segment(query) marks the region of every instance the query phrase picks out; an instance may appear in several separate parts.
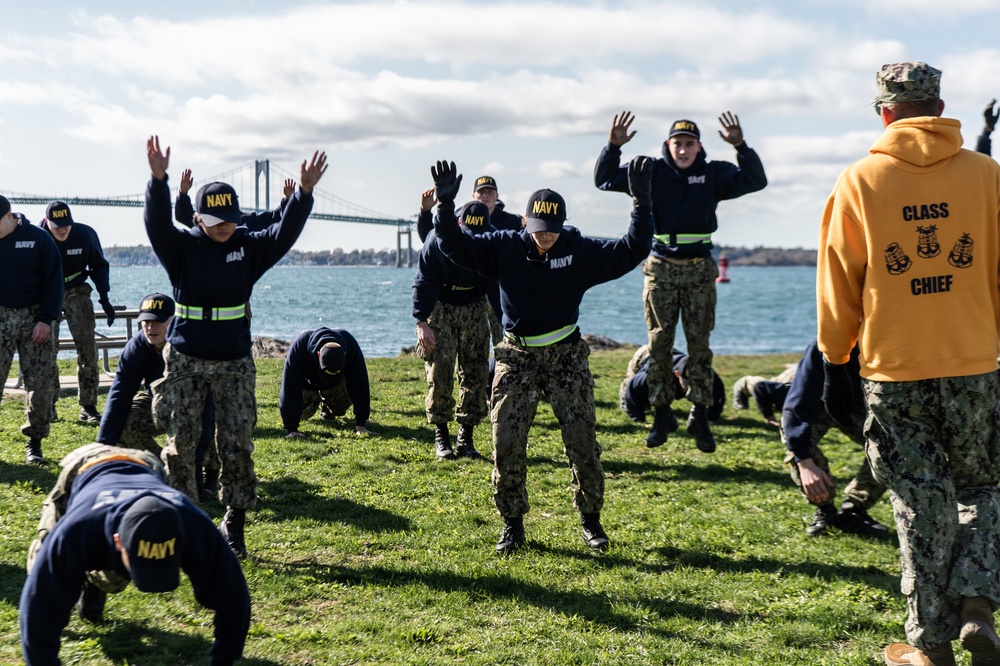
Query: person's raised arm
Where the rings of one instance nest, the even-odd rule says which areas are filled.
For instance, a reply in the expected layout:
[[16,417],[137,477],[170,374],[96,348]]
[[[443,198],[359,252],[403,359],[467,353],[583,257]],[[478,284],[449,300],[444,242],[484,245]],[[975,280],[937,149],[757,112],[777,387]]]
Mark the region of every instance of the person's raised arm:
[[635,117],[630,111],[623,111],[615,116],[609,134],[608,143],[602,150],[595,164],[594,175],[595,186],[602,190],[609,191],[628,192],[627,174],[625,167],[620,166],[621,154],[621,146],[630,141],[637,132],[630,129]]
[[151,171],[152,177],[157,180],[165,180],[169,163],[170,151],[169,145],[164,153],[161,149],[158,135],[152,135],[147,142],[147,156]]
[[328,168],[326,152],[316,150],[310,160],[303,160],[300,169],[300,191],[306,194],[312,194],[313,189]]
[[722,113],[718,119],[723,129],[719,131],[719,135],[722,139],[736,148],[739,148],[744,142],[744,137],[738,116],[729,111]]
[[609,143],[620,147],[631,140],[636,135],[636,130],[629,131],[632,123],[635,117],[630,111],[623,111],[619,114],[616,114],[613,120],[612,126],[609,132]]

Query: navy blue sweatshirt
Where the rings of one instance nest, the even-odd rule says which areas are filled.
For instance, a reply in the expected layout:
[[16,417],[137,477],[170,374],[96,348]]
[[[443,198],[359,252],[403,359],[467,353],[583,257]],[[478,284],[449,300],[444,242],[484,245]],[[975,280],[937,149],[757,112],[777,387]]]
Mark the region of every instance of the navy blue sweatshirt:
[[[271,211],[245,213],[241,215],[240,226],[245,226],[250,231],[260,231],[265,229],[273,223],[280,221],[282,212],[287,203],[287,199],[282,199],[277,208]],[[195,227],[193,217],[195,212],[190,198],[187,193],[182,194],[178,193],[175,204],[175,220],[189,228]]]
[[[303,390],[321,391],[333,387],[342,379],[346,380],[347,393],[353,405],[356,426],[365,426],[370,416],[370,397],[369,380],[363,353],[355,338],[346,330],[321,327],[301,332],[293,342],[286,355],[279,398],[279,408],[285,429],[289,432],[297,432],[304,407]],[[327,375],[319,366],[318,351],[328,343],[338,343],[344,349],[346,357],[344,371],[336,376]]]
[[115,547],[113,539],[125,511],[138,499],[151,494],[170,501],[180,512],[184,533],[179,564],[190,580],[195,597],[201,605],[214,611],[215,641],[210,651],[212,664],[231,664],[242,655],[250,618],[250,596],[240,565],[210,518],[180,492],[169,487],[148,466],[128,461],[110,461],[91,466],[74,480],[66,512],[45,539],[22,589],[20,600],[20,627],[23,655],[28,666],[46,666],[60,663],[58,656],[61,633],[80,594],[88,570],[112,570],[125,577],[129,576]]
[[[112,445],[118,445],[131,410],[132,400],[142,384],[148,393],[151,383],[163,377],[165,364],[161,351],[149,342],[145,335],[140,331],[127,342],[119,358],[114,380],[109,390],[96,442]],[[202,417],[202,432],[198,445],[199,450],[206,449],[214,435],[214,404],[210,391]]]
[[[812,339],[799,363],[794,377],[785,400],[782,412],[782,426],[786,439],[786,446],[793,454],[797,462],[811,457],[810,447],[812,435],[812,428],[825,410],[822,400],[824,378],[823,357],[818,348],[816,339]],[[855,409],[864,411],[860,374],[859,349],[856,344],[847,363],[847,369],[851,376],[854,386]]]
[[0,239],[0,307],[20,309],[41,305],[37,322],[51,325],[61,317],[64,294],[63,272],[59,251],[50,233],[33,225],[23,215],[16,213],[18,224],[11,233]]
[[[58,241],[53,237],[62,259],[63,275],[65,289],[73,288],[81,285],[90,277],[101,299],[106,299],[110,290],[109,277],[109,264],[104,256],[98,236],[91,227],[74,222],[66,241]],[[44,220],[39,225],[46,233],[51,235]]]
[[436,234],[432,229],[420,252],[417,272],[412,286],[413,316],[419,322],[425,322],[438,301],[451,305],[461,306],[470,304],[482,298],[491,286],[495,286],[496,282],[481,275],[476,271],[459,266],[446,257],[436,242]]
[[[736,149],[739,167],[727,161],[707,161],[704,149],[700,151],[691,167],[683,170],[677,169],[665,141],[662,147],[662,157],[653,161],[652,190],[652,204],[656,235],[668,238],[653,240],[652,255],[659,257],[708,257],[713,246],[710,241],[680,244],[670,238],[670,234],[711,234],[718,229],[716,210],[719,201],[736,198],[765,188],[767,181],[760,158],[745,142]],[[628,193],[628,165],[620,166],[621,147],[609,143],[602,151],[595,166],[594,179],[598,189]]]
[[455,262],[499,282],[503,326],[505,331],[521,337],[546,334],[578,322],[581,299],[590,287],[613,280],[628,273],[648,255],[652,233],[652,220],[649,207],[634,208],[627,234],[616,241],[603,241],[585,237],[574,227],[564,226],[557,241],[543,256],[526,230],[489,232],[475,236],[462,232],[456,219],[453,202],[441,202],[434,220],[437,241],[444,253]]
[[[188,230],[177,229],[171,221],[170,193],[166,180],[151,178],[146,193],[145,226],[154,251],[167,272],[173,286],[173,296],[178,305],[202,308],[218,308],[242,306],[249,302],[255,282],[292,247],[304,227],[313,203],[312,195],[297,191],[290,199],[279,222],[255,233],[238,226],[232,237],[224,243],[215,243],[198,227]],[[250,321],[244,317],[220,321],[191,319],[175,316],[167,334],[167,341],[182,353],[198,358],[213,360],[238,360],[251,354]]]

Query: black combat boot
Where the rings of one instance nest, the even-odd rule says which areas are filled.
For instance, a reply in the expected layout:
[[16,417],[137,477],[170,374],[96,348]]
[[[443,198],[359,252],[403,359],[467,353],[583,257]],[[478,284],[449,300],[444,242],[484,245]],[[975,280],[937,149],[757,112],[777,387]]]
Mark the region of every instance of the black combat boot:
[[219,469],[205,469],[202,481],[203,488],[199,491],[203,494],[199,497],[203,500],[210,500],[218,496]]
[[581,514],[582,531],[583,539],[589,548],[595,551],[603,551],[607,549],[609,545],[609,540],[600,523],[600,513]]
[[85,620],[95,624],[100,624],[103,620],[103,613],[107,597],[107,593],[91,583],[87,582],[83,586],[81,594],[77,603],[77,610],[80,617]]
[[829,504],[817,506],[813,523],[806,528],[807,535],[814,537],[822,534],[826,532],[828,528],[835,525],[837,521],[837,515],[836,510],[833,505]]
[[837,527],[844,531],[866,536],[881,538],[887,538],[891,535],[889,528],[870,517],[866,510],[862,508],[852,507],[841,509],[836,518]]
[[707,418],[707,410],[705,406],[695,405],[692,408],[687,421],[687,432],[695,438],[696,445],[699,450],[705,453],[713,453],[716,449],[716,443],[714,437],[711,432]]
[[92,405],[85,405],[80,408],[79,416],[79,420],[86,423],[99,424],[101,420],[101,414],[96,410],[96,406]]
[[653,448],[660,446],[665,443],[669,434],[675,432],[679,426],[678,422],[669,405],[663,405],[655,408],[653,425],[646,441],[646,447]]
[[455,452],[453,451],[447,424],[435,424],[435,438],[436,456],[438,460],[452,460],[456,458]]
[[25,447],[26,457],[26,464],[42,465],[46,464],[42,453],[41,442],[41,438],[32,437],[27,440]]
[[470,424],[460,424],[457,439],[457,446],[455,452],[457,456],[478,459],[482,458],[481,454],[474,448],[473,439],[474,426]]
[[496,552],[500,555],[505,555],[513,553],[522,547],[525,542],[525,536],[522,516],[512,517],[503,516],[504,526],[499,540],[496,547]]
[[227,507],[227,511],[219,528],[220,533],[222,534],[230,548],[239,560],[246,558],[248,554],[244,539],[244,530],[246,518],[246,510],[232,507]]

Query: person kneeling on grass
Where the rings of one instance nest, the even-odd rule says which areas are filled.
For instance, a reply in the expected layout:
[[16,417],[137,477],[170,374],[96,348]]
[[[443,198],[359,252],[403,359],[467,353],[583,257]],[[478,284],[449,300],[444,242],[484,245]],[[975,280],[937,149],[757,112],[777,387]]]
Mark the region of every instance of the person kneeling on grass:
[[24,659],[27,665],[59,664],[60,636],[75,602],[81,618],[96,623],[102,622],[107,593],[122,592],[131,581],[140,592],[157,593],[168,592],[178,588],[181,568],[188,575],[197,601],[214,612],[215,642],[210,652],[212,665],[232,664],[242,656],[250,619],[250,595],[238,560],[211,520],[181,492],[170,487],[164,480],[164,466],[151,452],[93,443],[74,450],[60,462],[61,473],[43,505],[37,536],[28,550],[27,575],[20,599],[20,633]]
[[279,398],[279,409],[288,438],[305,437],[299,430],[301,420],[311,418],[319,408],[324,421],[346,414],[348,407],[353,405],[356,433],[360,435],[373,434],[367,427],[370,411],[369,379],[363,353],[355,338],[346,330],[321,327],[316,329],[302,331],[293,342],[286,355]]
[[560,424],[565,450],[571,465],[574,506],[582,515],[583,539],[592,550],[605,550],[610,542],[599,521],[604,497],[604,472],[598,456],[593,380],[588,363],[589,347],[582,339],[577,323],[581,301],[588,288],[626,275],[648,255],[652,238],[649,158],[637,158],[629,168],[634,207],[628,233],[617,241],[604,241],[583,237],[577,229],[563,226],[567,218],[566,203],[558,193],[544,188],[530,195],[522,231],[490,232],[474,236],[460,230],[453,205],[462,180],[453,163],[439,162],[431,169],[439,203],[434,227],[442,252],[458,264],[499,282],[504,339],[495,346],[496,370],[491,397],[494,453],[494,504],[505,523],[496,549],[499,554],[511,553],[525,544],[523,517],[528,511],[526,444],[534,410],[542,394],[546,395]]

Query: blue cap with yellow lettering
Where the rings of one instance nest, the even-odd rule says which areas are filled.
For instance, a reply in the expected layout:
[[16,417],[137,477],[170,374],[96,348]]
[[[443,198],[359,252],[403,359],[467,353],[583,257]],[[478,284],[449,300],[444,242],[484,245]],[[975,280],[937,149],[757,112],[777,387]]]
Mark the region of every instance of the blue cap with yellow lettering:
[[197,212],[201,217],[201,222],[209,227],[222,223],[234,223],[239,224],[241,220],[241,213],[236,191],[231,185],[223,182],[212,182],[201,187],[197,194]]
[[700,140],[700,131],[696,124],[692,121],[683,119],[674,122],[672,125],[668,135],[668,140],[678,135],[690,135]]
[[183,546],[184,531],[178,510],[172,503],[156,495],[146,495],[134,502],[125,512],[119,524],[117,533],[128,558],[128,568],[136,588],[143,592],[166,592],[176,589],[179,584],[180,554]]
[[74,223],[69,206],[65,202],[59,201],[53,201],[48,204],[45,217],[48,222],[49,226],[60,227],[69,226]]
[[548,188],[534,192],[529,199],[525,215],[526,219],[525,229],[530,233],[541,232],[561,232],[564,223],[567,218],[566,204],[562,196]]
[[489,188],[496,190],[498,189],[495,179],[490,176],[480,176],[475,182],[473,191],[477,192],[482,189]]
[[460,224],[463,229],[475,235],[491,230],[489,210],[485,204],[477,201],[472,201],[465,204],[459,211],[457,216]]

